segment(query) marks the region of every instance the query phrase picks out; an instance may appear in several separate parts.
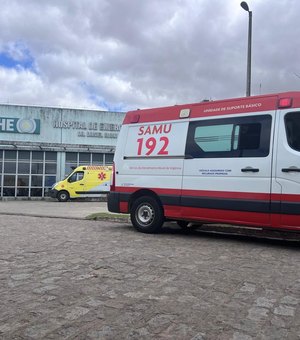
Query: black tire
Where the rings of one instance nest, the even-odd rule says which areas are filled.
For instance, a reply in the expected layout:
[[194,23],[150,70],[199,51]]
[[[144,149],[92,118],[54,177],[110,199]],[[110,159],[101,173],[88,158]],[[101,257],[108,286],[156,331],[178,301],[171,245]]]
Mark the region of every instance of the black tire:
[[130,213],[131,221],[135,229],[140,232],[147,233],[155,233],[159,232],[163,224],[164,220],[164,216],[162,207],[158,201],[154,198],[149,196],[142,196],[133,202]]
[[59,191],[57,195],[57,199],[61,202],[65,202],[69,200],[69,193],[67,191],[63,190],[61,191]]

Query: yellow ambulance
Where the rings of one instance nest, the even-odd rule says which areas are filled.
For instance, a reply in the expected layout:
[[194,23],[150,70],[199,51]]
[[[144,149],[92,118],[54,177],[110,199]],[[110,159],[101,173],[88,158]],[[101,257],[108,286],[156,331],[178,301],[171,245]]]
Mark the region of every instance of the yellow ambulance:
[[65,202],[70,199],[79,198],[95,197],[99,197],[103,194],[108,193],[110,189],[110,181],[112,170],[112,166],[100,166],[93,165],[89,166],[79,166],[70,174],[63,180],[56,183],[52,187],[50,194],[51,198],[57,198],[61,202]]

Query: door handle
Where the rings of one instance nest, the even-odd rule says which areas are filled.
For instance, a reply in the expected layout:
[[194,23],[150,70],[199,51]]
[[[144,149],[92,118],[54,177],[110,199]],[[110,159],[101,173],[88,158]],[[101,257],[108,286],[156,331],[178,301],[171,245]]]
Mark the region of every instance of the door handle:
[[85,184],[82,183],[79,185],[83,186]]
[[241,171],[244,172],[259,172],[259,169],[258,168],[246,167],[247,168],[242,168]]
[[282,172],[286,172],[284,173],[291,172],[300,172],[300,168],[294,167],[290,167],[288,168],[282,168]]

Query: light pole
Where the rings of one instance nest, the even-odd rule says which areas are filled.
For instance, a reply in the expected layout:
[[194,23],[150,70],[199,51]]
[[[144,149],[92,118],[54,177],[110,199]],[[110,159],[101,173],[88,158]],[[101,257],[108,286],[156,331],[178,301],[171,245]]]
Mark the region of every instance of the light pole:
[[249,16],[248,35],[248,45],[247,64],[247,72],[246,91],[246,96],[250,96],[251,94],[251,54],[252,34],[252,11],[249,10],[248,4],[244,1],[240,4],[243,9],[248,12]]

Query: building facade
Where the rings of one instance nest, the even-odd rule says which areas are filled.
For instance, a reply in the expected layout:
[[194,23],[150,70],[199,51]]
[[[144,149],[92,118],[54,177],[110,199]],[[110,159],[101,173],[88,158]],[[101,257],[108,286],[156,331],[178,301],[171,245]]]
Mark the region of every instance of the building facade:
[[0,105],[0,181],[1,185],[0,198],[7,197],[45,197],[54,183],[62,179],[78,165],[108,165],[112,164],[115,147],[119,131],[125,114],[121,112],[109,112],[93,110],[68,109],[45,107],[6,105]]

